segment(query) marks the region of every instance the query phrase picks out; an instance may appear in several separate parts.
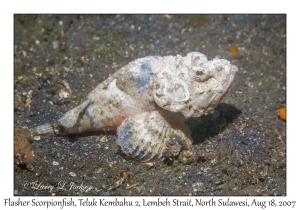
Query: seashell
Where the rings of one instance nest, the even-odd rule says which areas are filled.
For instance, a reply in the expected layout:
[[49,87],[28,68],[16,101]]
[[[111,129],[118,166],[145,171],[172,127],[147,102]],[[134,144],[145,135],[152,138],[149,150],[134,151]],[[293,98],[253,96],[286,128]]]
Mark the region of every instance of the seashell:
[[[145,162],[154,161],[166,156],[176,156],[182,151],[193,151],[191,137],[189,129],[185,122],[186,118],[193,117],[198,117],[213,110],[227,91],[234,78],[238,68],[226,60],[216,58],[209,61],[204,54],[197,52],[192,52],[183,57],[179,55],[162,57],[156,56],[148,56],[131,62],[122,68],[96,87],[81,104],[66,113],[55,123],[42,125],[32,129],[33,135],[50,134],[66,135],[89,131],[112,130],[117,130],[118,137],[117,142],[123,152],[130,157]],[[184,154],[192,154],[188,152]]]
[[[191,149],[191,142],[188,133],[185,134],[182,129],[176,129],[176,127],[171,127],[172,123],[169,123],[163,116],[167,115],[162,115],[157,111],[153,111],[151,112],[146,112],[132,116],[124,120],[121,125],[117,128],[117,132],[118,138],[117,143],[121,148],[124,153],[133,158],[142,161],[147,162],[158,159],[162,156],[169,144],[173,139],[180,139],[183,147],[183,145],[187,148]],[[179,151],[171,151],[173,152],[172,156],[177,156]]]

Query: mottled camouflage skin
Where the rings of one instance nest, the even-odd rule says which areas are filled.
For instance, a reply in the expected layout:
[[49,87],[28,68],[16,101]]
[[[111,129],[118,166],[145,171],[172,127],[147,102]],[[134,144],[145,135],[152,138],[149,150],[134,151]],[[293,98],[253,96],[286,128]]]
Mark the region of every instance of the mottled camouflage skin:
[[110,130],[117,130],[118,139],[117,143],[123,152],[129,156],[144,162],[148,162],[159,159],[167,152],[167,156],[176,156],[183,150],[192,151],[191,136],[188,128],[185,123],[185,119],[191,117],[198,117],[213,110],[227,91],[238,68],[226,60],[217,58],[208,61],[205,55],[197,52],[193,52],[184,57],[179,55],[162,57],[150,56],[138,59],[129,63],[91,91],[86,100],[78,106],[68,112],[52,125],[48,124],[37,127],[32,130],[36,134],[54,133],[64,135],[89,131]]

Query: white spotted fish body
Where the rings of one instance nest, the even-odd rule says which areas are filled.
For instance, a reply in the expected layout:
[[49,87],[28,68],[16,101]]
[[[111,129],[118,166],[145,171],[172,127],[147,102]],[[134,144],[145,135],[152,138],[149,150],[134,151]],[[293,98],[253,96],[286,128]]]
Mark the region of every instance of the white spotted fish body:
[[65,114],[54,125],[46,124],[32,129],[34,134],[41,134],[54,133],[64,135],[89,131],[112,130],[117,130],[118,139],[117,143],[125,154],[135,159],[145,162],[149,162],[159,159],[163,156],[176,156],[183,150],[192,151],[192,144],[189,130],[185,123],[185,119],[191,117],[198,117],[212,111],[217,105],[228,89],[238,68],[226,60],[216,58],[209,61],[203,53],[193,52],[184,57],[179,55],[162,57],[150,56],[138,59],[129,63],[92,90],[85,101]]

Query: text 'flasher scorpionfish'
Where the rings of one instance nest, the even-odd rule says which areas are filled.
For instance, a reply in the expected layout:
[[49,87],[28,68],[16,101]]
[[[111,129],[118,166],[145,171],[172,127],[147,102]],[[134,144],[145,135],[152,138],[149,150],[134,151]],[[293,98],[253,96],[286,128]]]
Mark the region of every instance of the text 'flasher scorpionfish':
[[197,117],[210,112],[215,108],[228,89],[233,80],[238,68],[226,60],[216,58],[209,61],[204,54],[197,52],[190,52],[185,58],[179,55],[162,57],[150,56],[134,60],[122,68],[96,87],[81,104],[64,114],[57,122],[36,127],[31,130],[33,135],[48,134],[69,135],[88,131],[117,130],[117,144],[126,155],[143,162],[152,162],[166,156],[176,156],[182,151],[187,154],[193,154],[192,141],[189,129],[185,122],[186,118]]

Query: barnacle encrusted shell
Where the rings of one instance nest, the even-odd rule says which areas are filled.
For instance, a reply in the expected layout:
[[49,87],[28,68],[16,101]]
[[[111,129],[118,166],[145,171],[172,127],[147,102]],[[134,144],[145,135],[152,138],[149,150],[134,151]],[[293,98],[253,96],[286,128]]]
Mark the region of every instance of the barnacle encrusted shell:
[[161,107],[170,111],[177,112],[181,112],[186,117],[198,117],[207,112],[212,111],[218,103],[220,99],[226,92],[234,77],[234,75],[237,70],[235,66],[231,65],[229,61],[216,58],[210,61],[208,61],[205,55],[200,53],[189,53],[186,57],[176,56],[169,56],[162,60],[156,67],[158,72],[156,77],[154,80],[154,98],[156,103]]
[[65,114],[54,124],[46,124],[32,129],[34,134],[53,133],[65,135],[88,131],[109,130],[117,130],[118,139],[117,143],[125,154],[138,160],[148,162],[161,158],[166,152],[168,156],[176,156],[183,150],[192,150],[191,138],[189,130],[185,123],[185,119],[189,117],[198,117],[213,110],[228,89],[238,68],[226,60],[216,58],[209,61],[203,53],[193,52],[184,57],[179,55],[162,57],[156,56],[149,56],[132,61],[96,87],[82,103]]

